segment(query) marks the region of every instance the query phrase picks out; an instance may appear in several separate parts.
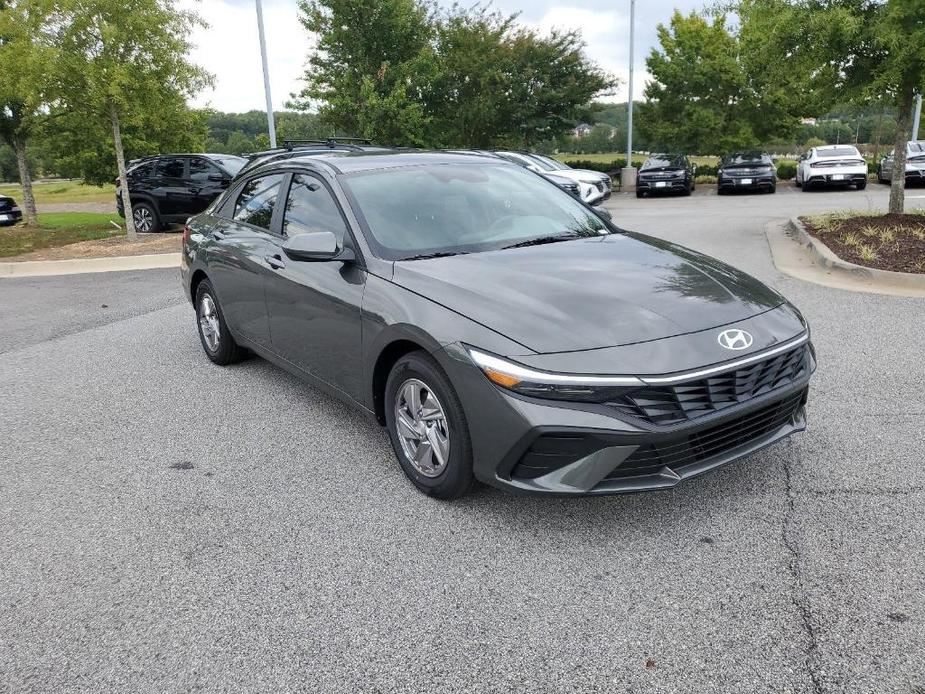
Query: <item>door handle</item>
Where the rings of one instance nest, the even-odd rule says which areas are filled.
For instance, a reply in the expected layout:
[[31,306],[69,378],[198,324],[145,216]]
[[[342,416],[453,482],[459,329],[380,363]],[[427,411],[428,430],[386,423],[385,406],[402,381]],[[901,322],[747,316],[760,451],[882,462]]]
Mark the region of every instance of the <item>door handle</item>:
[[266,254],[265,259],[269,266],[275,269],[280,269],[285,267],[285,263],[279,254],[274,255]]

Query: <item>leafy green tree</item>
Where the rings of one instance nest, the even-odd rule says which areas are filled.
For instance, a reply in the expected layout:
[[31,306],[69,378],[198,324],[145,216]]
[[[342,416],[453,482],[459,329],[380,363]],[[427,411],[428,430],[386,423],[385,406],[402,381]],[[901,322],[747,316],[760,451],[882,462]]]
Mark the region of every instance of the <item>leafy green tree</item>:
[[57,103],[70,114],[80,117],[90,128],[102,122],[109,125],[126,215],[126,229],[129,240],[137,238],[131,212],[122,131],[125,123],[152,120],[165,113],[165,105],[173,106],[208,83],[209,76],[187,60],[190,30],[203,22],[195,13],[177,9],[171,0],[56,0],[59,18],[50,28],[60,52],[61,79],[56,86]]
[[911,113],[915,95],[925,88],[925,4],[920,0],[740,0],[727,5],[737,13],[741,24],[740,37],[750,73],[760,72],[766,81],[801,97],[809,107],[820,112],[846,99],[858,102],[889,103],[896,109],[895,159],[889,208],[891,213],[902,213],[904,206],[904,176],[906,145],[911,130]]
[[439,11],[425,0],[301,0],[302,21],[306,28],[320,37],[318,49],[310,58],[300,108],[318,107],[320,118],[334,127],[388,143],[430,146],[480,147],[524,145],[553,137],[570,125],[594,95],[613,86],[614,80],[585,58],[578,33],[554,33],[546,37],[516,24],[515,19],[479,6]]
[[29,142],[41,126],[43,116],[42,109],[46,99],[45,89],[51,77],[54,49],[52,45],[43,41],[41,28],[48,19],[49,9],[46,4],[32,0],[0,0],[0,138],[14,150],[19,178],[22,188],[26,223],[31,226],[37,225],[37,211],[34,197],[28,149]]
[[757,145],[761,141],[792,132],[797,123],[790,100],[782,91],[769,89],[766,83],[749,73],[740,59],[740,41],[727,29],[725,15],[718,14],[711,20],[695,13],[685,16],[676,10],[669,25],[658,25],[659,46],[653,49],[645,63],[653,79],[645,89],[646,103],[640,111],[639,129],[655,148],[677,150],[700,154],[722,154],[733,150]]

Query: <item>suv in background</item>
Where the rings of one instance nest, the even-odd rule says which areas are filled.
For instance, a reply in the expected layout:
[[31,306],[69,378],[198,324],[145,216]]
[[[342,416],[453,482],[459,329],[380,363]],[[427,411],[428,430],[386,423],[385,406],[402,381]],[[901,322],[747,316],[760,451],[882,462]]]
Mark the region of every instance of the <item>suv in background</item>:
[[22,219],[22,212],[13,198],[5,196],[0,196],[0,226],[9,226],[14,224]]
[[[909,141],[907,145],[907,159],[905,169],[905,177],[906,183],[920,182],[925,184],[925,141]],[[878,183],[891,183],[894,161],[895,149],[882,159],[878,167],[877,176]]]
[[560,178],[567,178],[576,182],[579,187],[579,196],[581,200],[590,205],[596,205],[610,197],[612,188],[611,178],[606,174],[588,170],[577,170],[560,163],[553,165],[528,152],[504,150],[492,152],[500,157],[544,176],[553,175]]
[[679,192],[684,195],[690,195],[695,188],[695,167],[686,155],[680,154],[652,154],[642,165],[637,176],[636,191],[636,197],[641,198],[648,194],[659,192]]
[[736,152],[723,159],[718,170],[717,182],[718,186],[717,192],[721,195],[734,190],[756,190],[772,193],[776,192],[776,169],[771,156],[767,153],[754,151]]
[[802,187],[805,193],[814,187],[829,186],[846,186],[854,184],[858,190],[863,190],[867,184],[867,163],[856,147],[852,145],[827,145],[812,148],[805,153],[798,162],[795,180],[795,186]]
[[[227,188],[230,182],[246,163],[245,158],[224,154],[174,154],[148,157],[134,161],[130,165],[127,175],[134,222],[137,231],[144,233],[158,232],[170,224],[184,223],[186,219],[205,210],[213,200]],[[120,216],[125,216],[121,193],[120,181],[116,180],[116,208]]]

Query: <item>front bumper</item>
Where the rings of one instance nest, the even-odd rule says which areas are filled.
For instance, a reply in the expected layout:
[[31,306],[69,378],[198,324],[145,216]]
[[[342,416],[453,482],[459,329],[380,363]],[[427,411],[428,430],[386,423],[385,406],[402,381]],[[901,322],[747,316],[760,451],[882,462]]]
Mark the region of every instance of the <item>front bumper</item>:
[[726,175],[718,177],[717,183],[719,188],[725,190],[768,190],[776,187],[776,179],[773,173],[757,175],[733,176]]
[[526,398],[494,386],[470,360],[460,345],[445,347],[441,360],[458,391],[465,410],[471,434],[475,476],[484,483],[522,493],[566,495],[598,495],[664,489],[759,450],[805,428],[805,403],[814,361],[810,356],[805,376],[757,397],[681,424],[660,427],[623,415],[607,405]]

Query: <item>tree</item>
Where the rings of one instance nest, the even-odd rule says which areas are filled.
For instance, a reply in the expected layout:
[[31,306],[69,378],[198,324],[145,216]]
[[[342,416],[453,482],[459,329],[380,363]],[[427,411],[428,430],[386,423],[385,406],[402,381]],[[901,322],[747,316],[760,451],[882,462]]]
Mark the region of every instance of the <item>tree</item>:
[[653,79],[645,89],[646,103],[641,110],[638,128],[654,147],[700,154],[722,154],[737,149],[755,146],[762,141],[792,133],[797,123],[790,100],[782,90],[769,90],[756,73],[749,74],[740,58],[741,51],[737,37],[728,30],[724,14],[719,14],[711,20],[695,13],[685,16],[676,10],[668,26],[658,25],[659,47],[653,48],[645,63]]
[[190,30],[202,22],[195,13],[176,9],[170,0],[56,0],[60,15],[51,28],[60,51],[61,78],[57,85],[57,105],[62,109],[93,124],[106,123],[110,129],[126,218],[126,230],[129,241],[137,238],[132,216],[124,153],[123,124],[157,118],[165,104],[175,104],[208,83],[209,76],[187,60]]
[[516,15],[506,16],[479,6],[467,10],[458,6],[439,11],[424,0],[301,0],[302,22],[309,31],[319,35],[318,49],[310,57],[300,109],[317,105],[320,118],[336,128],[391,144],[466,147],[519,146],[551,138],[568,127],[593,96],[613,86],[616,82],[584,56],[580,36],[575,31],[544,36],[516,24]]
[[890,213],[902,213],[904,208],[905,158],[914,98],[925,86],[925,3],[918,0],[794,0],[740,0],[729,5],[739,16],[743,55],[748,55],[750,72],[761,72],[766,80],[799,95],[819,112],[845,99],[870,103],[891,103],[896,109],[895,159],[889,207]]
[[26,0],[0,0],[0,138],[14,150],[20,182],[22,186],[26,223],[31,226],[37,225],[37,211],[34,197],[28,149],[29,141],[41,125],[42,109],[45,99],[44,89],[49,80],[54,48],[42,41],[41,29],[47,19],[47,8],[43,3]]

